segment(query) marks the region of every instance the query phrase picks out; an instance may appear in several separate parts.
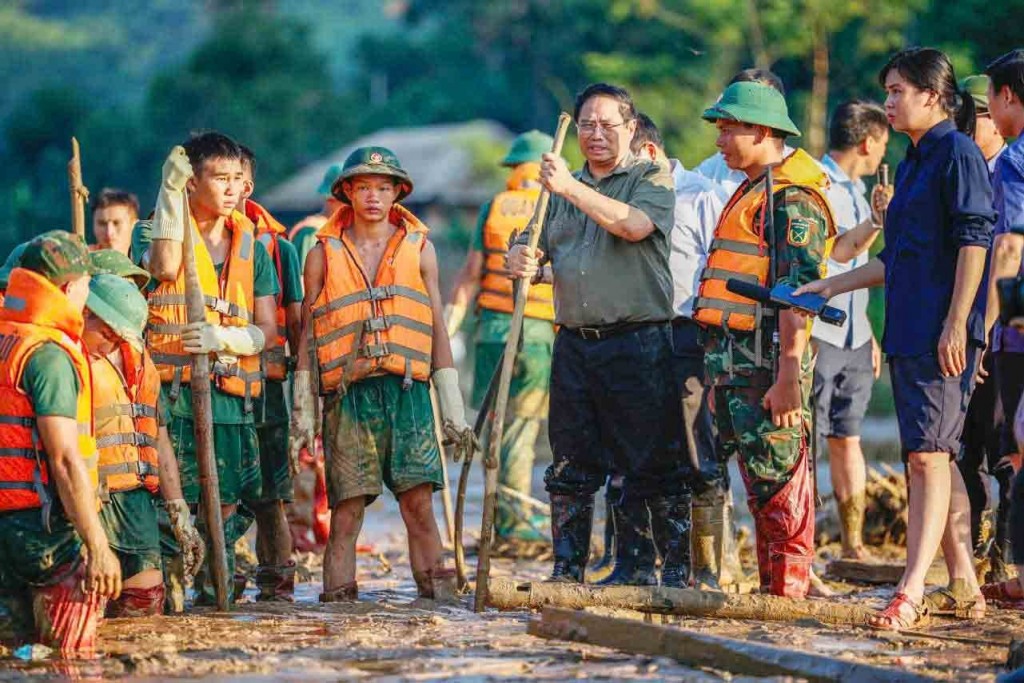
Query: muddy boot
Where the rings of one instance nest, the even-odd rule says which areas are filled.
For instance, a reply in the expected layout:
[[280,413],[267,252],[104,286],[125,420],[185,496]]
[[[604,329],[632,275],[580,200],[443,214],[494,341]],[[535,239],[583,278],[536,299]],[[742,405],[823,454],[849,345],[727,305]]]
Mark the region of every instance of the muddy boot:
[[621,585],[658,585],[655,570],[656,551],[652,537],[650,516],[645,499],[624,501],[619,507],[619,514],[615,520],[619,542],[615,557],[615,565],[611,574],[595,584],[600,586]]
[[347,602],[358,602],[358,585],[356,581],[344,584],[338,588],[321,593],[318,598],[319,602],[324,603]]
[[702,590],[721,590],[721,576],[724,552],[724,544],[727,527],[726,505],[724,501],[710,504],[703,504],[695,499],[692,508],[692,569],[695,588]]
[[674,496],[661,496],[648,499],[647,504],[650,510],[651,524],[654,540],[662,559],[661,578],[661,586],[684,588],[688,587],[691,567],[691,543],[690,494]]
[[278,566],[261,566],[257,569],[256,582],[259,592],[255,600],[259,602],[294,602],[296,563],[292,560],[286,564]]
[[185,574],[183,556],[179,554],[167,557],[165,555],[163,564],[165,593],[165,612],[169,614],[183,612],[185,607]]
[[552,493],[550,496],[554,565],[550,580],[555,581],[584,583],[586,565],[589,555],[590,536],[592,528],[594,507],[593,495],[573,495]]
[[865,509],[865,494],[863,490],[853,494],[849,499],[837,501],[840,525],[841,547],[841,557],[845,559],[853,559],[857,560],[864,559],[868,554],[863,544],[863,528]]
[[602,556],[590,571],[594,573],[601,572],[613,566],[616,543],[616,517],[619,506],[618,502],[619,492],[609,486],[606,490],[606,513],[604,523],[604,547]]
[[143,617],[164,614],[165,590],[164,583],[147,588],[123,588],[119,597],[115,600],[108,601],[105,617],[112,618],[128,618]]
[[455,571],[453,568],[436,568],[430,571],[430,580],[432,585],[433,599],[440,604],[447,605],[456,605],[460,604]]
[[419,571],[413,570],[413,578],[417,591],[417,596],[421,598],[434,599],[434,587],[430,570]]

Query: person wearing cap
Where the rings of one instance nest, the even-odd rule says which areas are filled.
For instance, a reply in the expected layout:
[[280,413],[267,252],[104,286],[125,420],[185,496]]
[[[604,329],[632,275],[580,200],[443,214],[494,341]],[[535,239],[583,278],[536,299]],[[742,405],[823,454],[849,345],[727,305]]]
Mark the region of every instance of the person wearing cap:
[[[774,310],[729,291],[725,284],[733,278],[764,286],[785,282],[797,286],[820,278],[824,266],[826,240],[835,235],[835,223],[825,193],[829,180],[817,162],[801,149],[785,155],[784,140],[800,133],[789,116],[785,99],[778,90],[758,82],[739,82],[728,86],[717,101],[702,116],[718,128],[717,146],[730,167],[744,172],[746,179],[735,192],[720,219],[694,302],[694,319],[707,326],[706,374],[713,387],[713,402],[722,461],[735,454],[741,470],[754,523],[761,592],[802,599],[809,591],[814,553],[814,494],[808,443],[809,436],[812,355],[807,321],[792,310]],[[766,216],[766,180],[768,167],[773,167],[774,214]]]
[[2,306],[4,299],[4,295],[9,282],[11,272],[18,266],[18,262],[22,253],[27,246],[27,242],[18,245],[10,252],[2,266],[0,266],[0,306]]
[[[262,352],[277,344],[276,297],[279,291],[274,265],[262,243],[256,237],[253,222],[236,210],[243,190],[242,153],[237,143],[220,133],[208,132],[191,137],[183,146],[174,147],[166,161],[152,224],[152,243],[148,251],[148,269],[157,283],[149,297],[149,319],[146,336],[147,347],[161,379],[161,390],[170,406],[169,432],[178,459],[184,497],[190,506],[200,503],[200,478],[195,449],[191,371],[192,355],[207,352],[211,359],[211,408],[221,507],[224,520],[229,576],[234,574],[234,544],[246,526],[233,518],[240,500],[258,500],[262,486],[258,437],[255,424],[255,408],[263,393]],[[205,322],[188,323],[183,248],[185,225],[191,228],[195,262],[207,312]],[[207,563],[196,577],[197,604],[213,604]],[[174,582],[168,599],[177,609],[182,598]],[[166,544],[173,547],[174,539],[165,533]],[[183,203],[187,191],[187,214]]]
[[[475,303],[476,317],[472,403],[479,409],[504,351],[514,306],[513,288],[504,266],[510,239],[524,229],[532,216],[540,193],[540,156],[551,149],[553,138],[533,129],[516,137],[501,164],[511,169],[504,189],[481,208],[471,246],[464,265],[456,279],[445,313],[449,337],[459,329],[471,302]],[[523,326],[521,351],[517,354],[510,392],[500,460],[499,484],[530,496],[536,442],[547,411],[551,357],[554,338],[552,288],[548,283],[530,288]],[[501,495],[496,503],[495,530],[498,542],[517,554],[546,540],[531,523],[533,512],[521,502]]]
[[[277,345],[263,352],[263,368],[265,379],[263,398],[255,404],[263,491],[258,499],[244,499],[239,509],[241,519],[254,518],[257,524],[256,551],[258,562],[255,579],[259,590],[256,601],[294,601],[295,563],[291,558],[293,540],[284,505],[292,502],[294,486],[288,454],[288,411],[285,396],[285,384],[291,373],[301,325],[302,286],[299,259],[294,246],[285,236],[286,228],[261,205],[251,198],[255,185],[256,157],[248,147],[240,145],[242,152],[243,187],[240,204],[237,209],[253,222],[257,236],[266,248],[274,266],[280,289],[276,299]],[[245,574],[235,574],[235,594],[240,596],[246,581]]]
[[[621,504],[639,510],[648,505],[653,513],[678,516],[673,508],[688,502],[688,486],[679,470],[676,450],[682,447],[672,365],[672,282],[669,259],[674,210],[673,183],[667,167],[635,156],[629,147],[637,126],[635,104],[625,88],[596,82],[576,96],[574,118],[585,166],[572,174],[563,158],[546,152],[541,161],[541,182],[552,194],[537,251],[529,249],[531,224],[509,251],[508,268],[511,278],[553,279],[557,331],[552,358],[549,434],[554,460],[544,476],[550,498],[554,557],[552,580],[583,583],[590,547],[595,494],[611,474],[625,476]],[[654,541],[681,554],[684,530],[673,524],[658,524],[670,537]],[[652,583],[654,576],[648,571],[636,576],[635,583]],[[541,260],[550,261],[551,268],[541,268]]]
[[91,370],[82,344],[83,310],[88,296],[91,269],[87,245],[69,232],[51,231],[28,242],[15,269],[11,271],[0,319],[0,494],[0,599],[7,609],[17,638],[24,642],[40,642],[58,650],[63,657],[89,657],[95,654],[96,632],[108,599],[119,598],[122,580],[119,562],[110,548],[98,514],[96,445],[93,430]]
[[98,451],[99,494],[103,505],[100,518],[110,544],[120,562],[123,585],[120,597],[108,603],[106,614],[110,617],[146,616],[163,613],[164,592],[156,496],[161,495],[170,518],[175,537],[185,551],[187,572],[193,575],[204,557],[204,548],[181,492],[178,469],[166,426],[167,415],[160,399],[160,379],[141,338],[148,318],[147,303],[131,278],[101,272],[91,278],[82,338],[88,349],[91,370],[95,428]]
[[125,255],[130,255],[132,243],[132,233],[139,216],[139,204],[136,195],[125,190],[114,188],[104,188],[93,200],[92,226],[96,249],[113,249]]
[[332,193],[331,188],[343,169],[341,164],[331,164],[326,170],[316,193],[325,199],[321,212],[307,216],[294,225],[289,232],[288,238],[295,246],[299,255],[301,265],[304,265],[309,252],[316,245],[316,233],[327,221],[330,216],[340,207],[341,203]]
[[355,570],[356,545],[366,507],[387,487],[396,495],[407,531],[413,577],[420,597],[447,600],[455,595],[455,571],[445,566],[431,495],[445,486],[433,418],[429,382],[435,383],[445,438],[465,442],[474,438],[466,420],[439,294],[437,256],[423,223],[399,203],[413,191],[413,182],[394,154],[384,147],[362,147],[351,153],[331,190],[343,204],[319,231],[317,246],[311,251],[304,272],[303,330],[294,382],[290,454],[295,463],[302,448],[311,448],[316,434],[314,388],[311,380],[309,342],[311,337],[318,370],[318,390],[324,401],[322,428],[332,520],[324,564],[322,602],[350,601],[358,598]]
[[152,279],[148,272],[135,264],[131,259],[122,252],[112,249],[101,249],[90,252],[91,263],[95,274],[111,274],[126,279],[135,284],[139,291],[145,291]]

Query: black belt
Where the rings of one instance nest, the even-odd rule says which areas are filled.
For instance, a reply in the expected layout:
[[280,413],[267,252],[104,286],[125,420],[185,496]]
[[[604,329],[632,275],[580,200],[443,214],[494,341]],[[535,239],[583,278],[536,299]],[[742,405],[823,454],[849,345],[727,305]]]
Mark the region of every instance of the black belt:
[[587,340],[602,340],[607,338],[636,330],[653,325],[661,325],[665,321],[643,321],[641,322],[629,322],[615,323],[593,327],[583,327],[573,328],[567,327],[561,328]]
[[693,320],[692,318],[684,316],[678,316],[672,320],[673,327],[692,326],[700,328],[702,327],[701,324]]

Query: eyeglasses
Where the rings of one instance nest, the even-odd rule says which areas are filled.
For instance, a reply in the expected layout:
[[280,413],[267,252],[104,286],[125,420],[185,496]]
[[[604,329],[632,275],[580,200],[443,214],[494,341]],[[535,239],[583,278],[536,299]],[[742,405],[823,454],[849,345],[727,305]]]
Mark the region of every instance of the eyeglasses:
[[599,127],[603,134],[610,134],[617,128],[626,124],[629,120],[628,119],[614,124],[605,122],[591,121],[581,121],[574,124],[579,134],[588,137],[593,135]]

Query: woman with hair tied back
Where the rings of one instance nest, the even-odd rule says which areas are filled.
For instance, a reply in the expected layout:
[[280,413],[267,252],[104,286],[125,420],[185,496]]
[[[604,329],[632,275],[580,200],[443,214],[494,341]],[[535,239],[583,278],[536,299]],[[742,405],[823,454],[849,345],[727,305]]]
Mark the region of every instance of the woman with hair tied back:
[[[973,99],[958,91],[953,67],[945,54],[933,48],[909,48],[894,55],[879,73],[879,82],[886,92],[885,110],[890,126],[911,138],[905,157],[896,171],[894,195],[885,220],[885,248],[877,257],[861,268],[807,285],[797,292],[817,292],[829,297],[852,290],[884,284],[886,310],[883,349],[888,357],[902,451],[908,474],[909,499],[906,570],[889,605],[869,619],[869,626],[887,631],[920,627],[931,612],[978,619],[986,612],[972,561],[969,524],[970,508],[964,482],[954,460],[960,449],[960,436],[985,342],[986,263],[995,219],[989,175],[985,159],[972,139],[956,128],[972,131],[975,117]],[[940,546],[948,569],[950,584],[925,596],[925,576]]]

